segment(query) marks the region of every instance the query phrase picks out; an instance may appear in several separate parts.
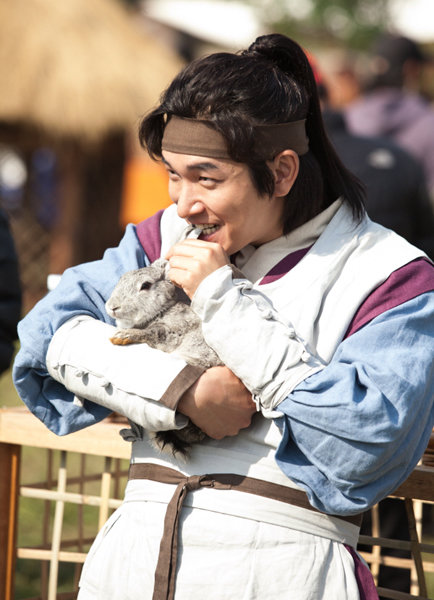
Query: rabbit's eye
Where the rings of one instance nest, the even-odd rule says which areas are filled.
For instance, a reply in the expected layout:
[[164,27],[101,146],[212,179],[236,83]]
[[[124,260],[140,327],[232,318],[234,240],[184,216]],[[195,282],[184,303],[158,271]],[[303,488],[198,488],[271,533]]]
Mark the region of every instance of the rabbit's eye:
[[149,290],[151,288],[152,284],[152,283],[148,281],[144,281],[146,282],[143,282],[140,288],[140,291],[145,290]]

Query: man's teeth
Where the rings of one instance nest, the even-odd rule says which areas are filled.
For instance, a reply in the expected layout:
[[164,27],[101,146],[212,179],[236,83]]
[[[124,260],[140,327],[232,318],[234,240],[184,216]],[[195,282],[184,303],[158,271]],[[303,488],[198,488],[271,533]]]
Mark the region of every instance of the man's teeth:
[[219,225],[196,225],[196,227],[202,231],[204,233],[209,234],[214,232],[218,230],[219,229]]

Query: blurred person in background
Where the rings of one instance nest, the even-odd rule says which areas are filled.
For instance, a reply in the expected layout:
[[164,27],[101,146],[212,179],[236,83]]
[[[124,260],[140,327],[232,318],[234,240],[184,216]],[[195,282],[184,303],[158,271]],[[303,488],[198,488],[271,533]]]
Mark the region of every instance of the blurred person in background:
[[17,338],[17,326],[18,322],[21,317],[21,289],[19,276],[18,261],[15,249],[13,238],[10,230],[8,218],[5,212],[0,207],[0,374],[7,370],[10,366],[14,350],[14,342]]
[[423,166],[432,203],[434,207],[434,110],[428,101],[419,93],[422,69],[433,62],[414,41],[406,37],[385,33],[380,36],[374,45],[369,57],[362,95],[347,106],[345,114],[348,127],[353,133],[364,136],[374,135],[386,137],[393,140],[417,158]]
[[321,103],[324,122],[328,133],[341,159],[350,171],[354,173],[366,187],[365,205],[369,216],[374,221],[397,232],[409,241],[424,250],[430,257],[434,259],[434,210],[431,204],[423,167],[420,162],[400,146],[384,136],[364,135],[357,135],[349,131],[343,110],[339,110],[333,100],[333,78],[324,77],[321,67],[313,56],[308,54],[315,76]]
[[320,72],[321,83],[327,88],[327,98],[328,104],[331,108],[342,111],[349,104],[355,101],[361,95],[361,77],[363,62],[363,55],[359,52],[354,51],[344,47],[330,49],[324,48],[313,57],[308,53],[309,58],[312,58],[316,70]]

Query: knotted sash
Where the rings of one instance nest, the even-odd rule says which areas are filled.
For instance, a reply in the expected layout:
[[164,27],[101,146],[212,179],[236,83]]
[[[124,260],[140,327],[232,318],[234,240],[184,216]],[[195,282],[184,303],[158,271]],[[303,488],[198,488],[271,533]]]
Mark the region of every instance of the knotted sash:
[[[178,534],[179,518],[182,506],[187,493],[204,487],[208,487],[218,490],[235,490],[269,498],[316,512],[321,512],[310,505],[306,493],[300,490],[269,482],[241,475],[223,473],[187,476],[176,470],[159,465],[147,463],[130,464],[129,479],[145,479],[164,483],[173,484],[177,486],[167,508],[165,517],[163,535],[161,540],[158,560],[155,573],[153,600],[174,600],[178,545]],[[362,518],[360,514],[353,516],[343,516],[335,517],[360,526]]]

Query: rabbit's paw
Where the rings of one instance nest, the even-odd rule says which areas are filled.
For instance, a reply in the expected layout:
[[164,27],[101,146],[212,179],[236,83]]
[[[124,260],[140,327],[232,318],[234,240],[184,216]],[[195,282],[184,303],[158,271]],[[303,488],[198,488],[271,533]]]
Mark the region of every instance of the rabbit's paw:
[[115,345],[126,345],[135,343],[139,340],[137,340],[133,330],[125,329],[120,329],[115,331],[114,335],[109,340]]

